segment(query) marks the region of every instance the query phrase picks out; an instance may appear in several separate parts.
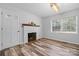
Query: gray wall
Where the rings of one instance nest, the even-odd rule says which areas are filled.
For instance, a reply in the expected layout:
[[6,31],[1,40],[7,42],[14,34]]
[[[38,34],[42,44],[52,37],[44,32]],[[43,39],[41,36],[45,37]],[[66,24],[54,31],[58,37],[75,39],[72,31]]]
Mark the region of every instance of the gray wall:
[[[6,6],[2,8],[2,7],[0,7],[2,9],[3,12],[7,12],[5,13],[6,16],[7,14],[15,15],[15,16],[18,16],[18,29],[17,30],[19,30],[20,32],[18,36],[19,36],[19,40],[18,43],[15,42],[14,44],[12,44],[12,46],[17,45],[19,43],[19,44],[23,44],[24,42],[23,41],[25,40],[23,39],[22,35],[23,36],[23,33],[22,33],[22,25],[24,22],[25,24],[28,23],[29,21],[34,21],[36,24],[40,25],[39,29],[36,30],[37,34],[38,34],[38,37],[37,38],[40,39],[42,37],[42,24],[41,24],[41,18],[38,17],[38,16],[34,15],[35,14],[29,13],[29,12],[25,12],[25,11],[20,10],[16,8],[10,8],[10,7],[6,7]],[[4,43],[6,42],[5,39],[4,40],[1,37],[0,42],[4,42]],[[5,49],[4,48],[9,48],[7,46],[1,47],[1,44],[0,45],[1,48]],[[34,27],[33,28],[30,27],[30,28],[28,28],[30,31],[31,29],[33,30]],[[5,35],[6,40],[9,40],[7,39],[7,35]],[[12,24],[7,22],[7,20],[6,21],[8,24]],[[0,21],[4,19],[0,19]],[[26,32],[30,32],[28,30]],[[4,32],[5,34],[9,34]],[[26,39],[25,42],[28,42],[26,41],[27,39]],[[3,34],[2,36],[4,36]],[[11,37],[11,36],[8,36]],[[1,32],[0,33],[1,34]],[[0,12],[1,12],[1,11]],[[0,23],[1,24],[1,23]],[[2,23],[3,24],[3,23]],[[4,24],[5,24],[5,23]],[[5,27],[4,27],[5,28]],[[8,27],[7,28],[8,28]],[[27,28],[26,29],[27,29]],[[12,35],[12,34],[11,34]],[[1,35],[0,35],[1,36]],[[8,42],[9,43],[9,42]]]
[[[47,38],[54,39],[61,41],[69,42],[72,43],[79,44],[79,9],[75,9],[75,10],[70,11],[60,14],[52,16],[45,18],[43,18],[43,23],[42,21],[43,27],[43,37]],[[50,24],[51,20],[55,19],[59,19],[64,17],[68,17],[66,16],[77,16],[78,18],[78,25],[77,23],[78,27],[78,30],[77,28],[78,32],[78,33],[73,34],[75,33],[70,34],[72,33],[55,33],[51,32],[51,22]]]
[[1,7],[0,9],[0,51],[1,49]]

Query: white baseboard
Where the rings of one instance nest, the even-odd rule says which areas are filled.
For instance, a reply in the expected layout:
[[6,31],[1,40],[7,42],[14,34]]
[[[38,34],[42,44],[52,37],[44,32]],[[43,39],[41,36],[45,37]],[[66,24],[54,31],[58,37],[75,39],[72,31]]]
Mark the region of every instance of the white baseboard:
[[75,42],[66,41],[62,39],[54,38],[46,38],[48,39],[55,40],[63,42],[65,42],[73,44],[79,45],[79,43]]

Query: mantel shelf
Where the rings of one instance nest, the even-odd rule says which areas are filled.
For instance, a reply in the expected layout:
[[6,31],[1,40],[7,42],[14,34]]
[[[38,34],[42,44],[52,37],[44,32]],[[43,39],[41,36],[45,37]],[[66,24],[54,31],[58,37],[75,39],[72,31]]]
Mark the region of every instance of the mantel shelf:
[[36,25],[28,24],[22,24],[22,26],[29,26],[36,27],[40,27],[40,25]]

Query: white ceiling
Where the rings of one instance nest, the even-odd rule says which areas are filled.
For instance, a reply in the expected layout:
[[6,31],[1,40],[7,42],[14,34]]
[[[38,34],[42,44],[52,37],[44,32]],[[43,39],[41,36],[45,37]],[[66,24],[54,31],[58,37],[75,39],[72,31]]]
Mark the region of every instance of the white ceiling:
[[13,7],[18,8],[22,10],[27,12],[27,11],[36,15],[40,17],[45,17],[53,15],[60,13],[68,11],[74,9],[79,8],[79,3],[59,3],[60,9],[61,10],[57,13],[54,11],[53,10],[52,8],[51,10],[49,3],[5,3],[7,4],[3,3],[5,4],[0,4],[0,6],[4,7],[5,6]]

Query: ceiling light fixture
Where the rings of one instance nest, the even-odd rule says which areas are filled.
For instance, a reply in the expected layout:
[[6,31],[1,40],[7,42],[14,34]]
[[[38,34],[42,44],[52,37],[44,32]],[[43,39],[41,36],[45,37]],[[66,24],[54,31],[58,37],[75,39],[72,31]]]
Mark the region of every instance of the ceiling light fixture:
[[60,9],[58,4],[56,3],[50,3],[51,8],[55,11],[58,12],[59,10]]

